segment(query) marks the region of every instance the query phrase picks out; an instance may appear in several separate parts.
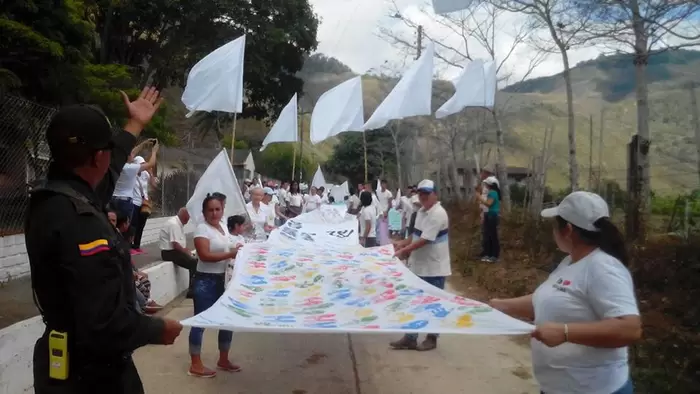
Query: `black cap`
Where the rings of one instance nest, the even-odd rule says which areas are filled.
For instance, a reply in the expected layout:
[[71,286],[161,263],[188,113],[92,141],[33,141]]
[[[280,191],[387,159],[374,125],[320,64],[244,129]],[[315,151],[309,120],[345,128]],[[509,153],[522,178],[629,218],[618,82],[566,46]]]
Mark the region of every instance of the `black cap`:
[[112,139],[112,128],[108,119],[102,110],[94,106],[80,104],[63,107],[54,115],[47,129],[46,134],[47,141],[52,152],[55,156],[56,151],[69,150],[72,148],[87,148],[93,150],[111,149]]

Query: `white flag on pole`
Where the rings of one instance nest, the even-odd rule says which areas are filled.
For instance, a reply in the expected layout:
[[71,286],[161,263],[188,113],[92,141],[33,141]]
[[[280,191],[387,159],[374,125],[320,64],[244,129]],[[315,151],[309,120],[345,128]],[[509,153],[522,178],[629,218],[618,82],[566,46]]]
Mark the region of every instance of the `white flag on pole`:
[[245,44],[245,34],[237,39],[211,52],[196,64],[190,71],[187,79],[187,83],[181,99],[189,112],[185,117],[190,117],[196,111],[220,111],[232,113],[242,113],[243,95],[243,79]]
[[484,62],[481,58],[467,63],[460,74],[459,78],[454,82],[455,92],[453,96],[438,109],[435,115],[438,119],[457,113],[467,107],[482,107],[491,108],[494,106],[496,85],[495,62]]
[[214,159],[207,168],[197,183],[193,194],[187,203],[186,206],[192,220],[190,221],[195,226],[200,223],[204,222],[202,210],[202,204],[207,194],[218,192],[226,195],[226,205],[224,211],[224,217],[235,215],[247,215],[245,202],[226,150],[222,150]]
[[409,68],[395,87],[377,108],[362,129],[369,130],[383,128],[390,120],[401,119],[413,116],[428,115],[432,114],[431,102],[432,94],[434,43],[428,42],[427,48],[418,60]]
[[263,142],[260,151],[263,151],[270,143],[285,142],[297,142],[299,139],[297,105],[297,94],[295,93],[289,103],[284,107],[275,123]]
[[313,144],[318,143],[328,138],[339,134],[346,131],[363,131],[364,116],[363,99],[361,76],[357,76],[333,88],[322,95],[317,102],[312,113],[310,131],[310,139]]
[[321,169],[320,164],[313,178],[311,186],[316,187],[326,186],[326,183],[325,178]]
[[432,0],[434,11],[437,14],[445,14],[462,10],[466,9],[473,2],[470,0]]

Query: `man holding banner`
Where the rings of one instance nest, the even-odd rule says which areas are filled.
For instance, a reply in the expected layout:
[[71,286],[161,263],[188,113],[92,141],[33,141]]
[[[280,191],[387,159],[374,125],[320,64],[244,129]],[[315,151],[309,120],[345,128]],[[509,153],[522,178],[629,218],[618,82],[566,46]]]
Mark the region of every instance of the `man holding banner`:
[[[410,237],[394,244],[396,250],[395,255],[402,260],[408,259],[408,265],[412,272],[426,282],[444,290],[446,277],[451,275],[450,255],[448,237],[448,231],[449,223],[447,213],[438,200],[437,192],[433,180],[422,180],[417,187],[418,197],[422,207],[417,211],[414,228]],[[392,348],[399,350],[411,350],[426,351],[436,349],[438,334],[428,334],[425,340],[419,345],[417,344],[418,334],[407,334],[401,339],[390,344]]]

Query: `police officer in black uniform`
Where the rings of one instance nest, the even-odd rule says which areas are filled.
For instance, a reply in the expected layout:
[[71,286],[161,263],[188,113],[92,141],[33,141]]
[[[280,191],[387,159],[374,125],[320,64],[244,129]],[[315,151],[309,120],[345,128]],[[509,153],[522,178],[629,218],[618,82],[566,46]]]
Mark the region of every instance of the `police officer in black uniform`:
[[139,313],[134,303],[134,287],[130,257],[119,245],[119,237],[107,217],[105,206],[111,196],[120,173],[144,126],[149,122],[161,103],[158,91],[153,88],[145,88],[134,102],[121,92],[130,118],[124,128],[113,133],[107,117],[96,106],[76,105],[63,108],[52,119],[46,135],[53,159],[46,178],[32,190],[25,229],[26,242],[36,303],[46,324],[46,331],[36,343],[34,353],[34,389],[37,394],[62,393],[143,393],[143,386],[131,357],[133,350],[148,344],[172,344],[183,327],[176,321],[145,316]]

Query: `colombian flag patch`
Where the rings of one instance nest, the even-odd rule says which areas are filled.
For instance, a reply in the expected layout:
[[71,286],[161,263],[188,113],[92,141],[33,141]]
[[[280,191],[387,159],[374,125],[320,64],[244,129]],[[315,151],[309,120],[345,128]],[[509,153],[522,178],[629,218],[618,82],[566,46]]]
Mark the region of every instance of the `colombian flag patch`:
[[89,243],[83,244],[78,245],[80,252],[80,256],[91,256],[104,251],[110,250],[108,241],[105,239],[99,239]]

